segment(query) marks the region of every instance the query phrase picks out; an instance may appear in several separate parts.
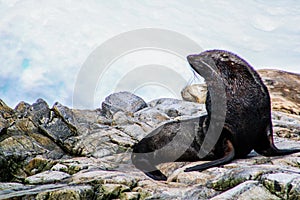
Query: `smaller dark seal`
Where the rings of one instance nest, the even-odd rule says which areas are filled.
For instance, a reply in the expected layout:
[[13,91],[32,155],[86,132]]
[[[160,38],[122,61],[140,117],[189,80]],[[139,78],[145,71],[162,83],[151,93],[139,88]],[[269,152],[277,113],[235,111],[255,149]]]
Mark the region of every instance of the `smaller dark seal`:
[[[194,70],[205,78],[208,88],[208,92],[206,102],[207,116],[178,122],[169,122],[156,129],[134,146],[132,157],[133,164],[147,175],[156,180],[166,180],[166,176],[154,166],[164,162],[186,161],[213,160],[207,163],[186,169],[185,171],[200,171],[211,167],[218,166],[227,163],[236,158],[243,158],[249,154],[253,149],[258,153],[265,156],[277,156],[300,152],[300,149],[277,149],[273,141],[273,133],[271,117],[271,106],[269,92],[256,71],[244,60],[235,54],[227,51],[219,50],[212,50],[203,52],[198,55],[191,55],[187,57],[188,61]],[[204,157],[199,155],[200,150],[209,128],[208,127],[217,127],[218,123],[212,124],[213,119],[218,117],[214,112],[222,110],[221,106],[216,106],[212,113],[212,97],[217,98],[225,98],[226,115],[224,124],[221,130],[220,136],[214,142],[214,146],[210,152]],[[167,145],[171,146],[164,150],[160,150]],[[179,158],[175,157],[184,149]],[[223,86],[224,97],[220,92]],[[176,136],[178,142],[172,142]]]

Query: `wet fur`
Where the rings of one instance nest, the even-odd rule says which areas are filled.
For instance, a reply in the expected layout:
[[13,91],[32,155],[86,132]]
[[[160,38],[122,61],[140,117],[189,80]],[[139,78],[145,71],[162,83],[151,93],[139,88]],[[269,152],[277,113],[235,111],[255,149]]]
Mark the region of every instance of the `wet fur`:
[[[194,138],[192,143],[177,161],[186,161],[213,160],[207,163],[186,169],[185,171],[200,171],[208,168],[225,164],[236,158],[242,158],[248,155],[253,149],[258,153],[265,156],[273,156],[289,154],[299,152],[300,149],[289,149],[279,150],[274,146],[271,116],[271,106],[269,92],[257,72],[244,60],[238,56],[230,52],[221,50],[211,50],[203,52],[198,55],[192,55],[188,56],[188,60],[193,69],[202,76],[207,77],[206,82],[208,86],[208,92],[206,102],[207,116],[184,121],[185,125],[178,129],[178,122],[168,122],[155,130],[133,147],[132,161],[134,165],[150,177],[156,180],[165,180],[168,178],[158,170],[155,166],[163,162],[169,162],[174,161],[170,151],[162,152],[158,154],[154,154],[149,157],[143,157],[143,154],[135,154],[142,153],[153,152],[170,143],[176,134],[182,134],[182,138],[186,137],[187,139]],[[211,88],[214,83],[214,76],[202,63],[206,60],[212,60],[216,67],[216,75],[220,77],[225,86],[227,108],[225,122],[222,133],[215,146],[209,154],[203,158],[198,154],[209,125],[211,114]],[[176,146],[179,147],[183,144],[177,144],[173,147],[175,152]],[[198,131],[195,132],[195,126]]]

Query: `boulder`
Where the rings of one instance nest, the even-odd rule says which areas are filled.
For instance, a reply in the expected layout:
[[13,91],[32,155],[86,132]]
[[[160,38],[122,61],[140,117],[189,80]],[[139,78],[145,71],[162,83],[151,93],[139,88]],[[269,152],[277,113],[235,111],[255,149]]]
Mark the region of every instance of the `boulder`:
[[122,111],[129,114],[129,115],[134,113],[146,107],[147,107],[147,105],[145,101],[141,98],[129,92],[121,92],[117,93],[114,93],[105,98],[105,100],[102,104],[102,110],[105,116],[109,118],[113,118],[112,117],[116,112],[121,111]]

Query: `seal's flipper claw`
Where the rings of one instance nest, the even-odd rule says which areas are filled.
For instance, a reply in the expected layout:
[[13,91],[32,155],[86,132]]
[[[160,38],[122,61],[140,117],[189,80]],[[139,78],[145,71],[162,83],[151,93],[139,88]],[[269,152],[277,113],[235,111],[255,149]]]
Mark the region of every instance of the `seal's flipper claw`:
[[199,165],[197,165],[193,167],[188,168],[184,170],[185,172],[198,171],[202,171],[209,168],[214,167],[221,166],[219,165],[225,164],[233,160],[235,156],[235,151],[233,145],[230,140],[227,140],[227,144],[226,146],[227,148],[224,157],[221,158],[210,162]]
[[145,172],[146,175],[151,178],[157,181],[166,181],[167,179],[167,177],[159,170],[154,170],[156,171],[149,172]]
[[148,160],[141,156],[135,156],[132,161],[135,166],[136,167],[145,173],[145,175],[146,175],[151,178],[158,181],[166,181],[167,179],[167,178],[161,171],[157,169],[153,163],[151,163],[151,160]]

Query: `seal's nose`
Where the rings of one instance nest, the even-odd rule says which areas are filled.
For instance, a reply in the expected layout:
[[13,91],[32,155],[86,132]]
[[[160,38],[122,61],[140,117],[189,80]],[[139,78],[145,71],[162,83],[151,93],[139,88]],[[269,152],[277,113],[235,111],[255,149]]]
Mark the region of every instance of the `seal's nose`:
[[194,62],[197,55],[188,55],[187,58],[188,62],[191,64]]

